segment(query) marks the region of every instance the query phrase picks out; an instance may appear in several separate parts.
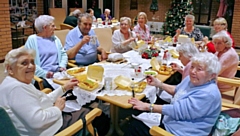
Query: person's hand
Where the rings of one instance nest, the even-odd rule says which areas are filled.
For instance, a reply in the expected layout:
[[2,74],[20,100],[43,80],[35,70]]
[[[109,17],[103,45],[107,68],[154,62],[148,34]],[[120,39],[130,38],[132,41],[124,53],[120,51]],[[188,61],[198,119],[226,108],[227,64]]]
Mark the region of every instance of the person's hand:
[[130,39],[129,37],[129,42],[135,41],[135,38],[131,37]]
[[85,35],[82,40],[81,43],[84,44],[88,43],[90,41],[91,37],[89,35]]
[[172,69],[177,71],[180,72],[183,70],[181,66],[176,63],[171,63]]
[[205,44],[209,43],[209,40],[207,36],[205,36],[202,40]]
[[63,86],[65,90],[69,90],[73,89],[74,86],[78,86],[76,85],[80,82],[76,79],[74,78],[72,79],[68,82],[63,85]]
[[133,109],[142,110],[140,111],[145,111],[149,110],[149,104],[143,102],[138,100],[139,99],[133,98],[132,98],[128,100],[128,103],[133,105]]
[[66,71],[66,68],[60,67],[59,70],[60,72],[65,71]]
[[102,60],[100,61],[105,60],[109,57],[108,56],[105,50],[102,50],[101,54],[101,58]]
[[180,35],[181,31],[182,30],[178,29],[176,31],[176,35]]
[[58,97],[54,104],[54,106],[58,107],[61,111],[64,109],[66,100],[66,97]]
[[54,73],[50,71],[48,71],[46,75],[46,78],[53,78]]
[[147,83],[150,85],[158,87],[161,83],[161,81],[160,81],[156,78],[155,78],[152,76],[147,76]]

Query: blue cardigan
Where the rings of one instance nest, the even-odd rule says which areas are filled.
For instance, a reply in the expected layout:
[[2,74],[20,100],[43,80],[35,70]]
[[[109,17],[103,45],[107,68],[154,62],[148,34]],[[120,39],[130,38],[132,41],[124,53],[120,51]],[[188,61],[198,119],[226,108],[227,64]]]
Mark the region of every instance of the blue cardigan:
[[221,111],[221,95],[217,85],[215,81],[211,81],[202,85],[198,86],[193,86],[190,81],[190,77],[188,75],[176,88],[174,97],[171,103],[172,104],[164,105],[163,104],[162,113],[164,115],[163,122],[166,130],[177,136],[196,136],[194,135],[203,136],[207,136],[210,132],[216,121]]
[[[37,41],[37,35],[35,34],[30,36],[29,36],[25,44],[25,48],[32,49],[36,51],[36,55],[35,59],[36,69],[35,74],[36,76],[46,78],[46,75],[48,71],[43,70],[40,66],[41,66],[41,62],[40,61],[38,48]],[[57,36],[54,36],[55,45],[57,46],[58,54],[58,61],[59,67],[67,68],[66,67],[68,61],[68,58],[66,52],[63,47],[61,43],[61,42]]]

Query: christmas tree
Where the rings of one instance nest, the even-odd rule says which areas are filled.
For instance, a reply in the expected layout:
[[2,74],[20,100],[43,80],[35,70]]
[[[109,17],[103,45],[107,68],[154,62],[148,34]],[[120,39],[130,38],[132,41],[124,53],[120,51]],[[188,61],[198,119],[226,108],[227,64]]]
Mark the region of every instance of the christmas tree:
[[192,1],[190,0],[173,0],[171,3],[171,7],[167,13],[165,15],[165,21],[160,32],[161,34],[166,35],[174,36],[176,32],[177,29],[183,27],[184,25],[185,18],[184,17],[189,14],[193,14],[193,8]]

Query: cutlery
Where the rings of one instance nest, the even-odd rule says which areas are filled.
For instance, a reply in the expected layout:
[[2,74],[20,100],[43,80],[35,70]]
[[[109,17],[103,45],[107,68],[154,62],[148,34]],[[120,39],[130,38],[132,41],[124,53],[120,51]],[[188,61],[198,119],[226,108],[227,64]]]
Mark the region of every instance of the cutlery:
[[137,84],[143,81],[147,78],[147,76],[145,77],[134,84]]

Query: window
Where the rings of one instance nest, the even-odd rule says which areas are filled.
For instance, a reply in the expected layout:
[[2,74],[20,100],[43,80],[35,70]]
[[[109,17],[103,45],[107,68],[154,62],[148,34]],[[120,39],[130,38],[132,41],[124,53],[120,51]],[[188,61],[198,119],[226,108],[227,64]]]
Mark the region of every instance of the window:
[[193,6],[194,10],[193,10],[195,18],[195,23],[198,25],[208,25],[210,24],[209,20],[210,21],[211,10],[212,0],[193,0],[192,3],[193,1]]

